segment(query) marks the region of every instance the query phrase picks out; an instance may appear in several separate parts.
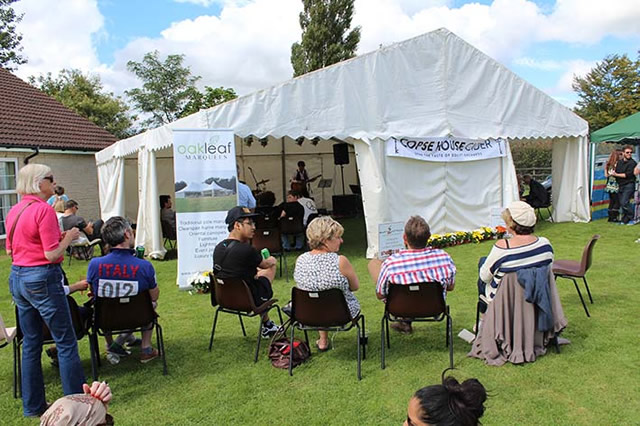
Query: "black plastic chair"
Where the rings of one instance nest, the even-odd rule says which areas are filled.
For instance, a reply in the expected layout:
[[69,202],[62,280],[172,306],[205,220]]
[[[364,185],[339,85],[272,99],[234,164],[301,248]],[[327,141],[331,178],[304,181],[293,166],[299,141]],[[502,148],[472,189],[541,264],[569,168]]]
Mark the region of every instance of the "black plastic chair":
[[92,332],[90,336],[93,380],[98,380],[98,368],[101,364],[100,359],[98,336],[103,336],[124,333],[142,332],[155,329],[158,350],[163,362],[163,375],[167,375],[167,368],[163,334],[162,328],[158,322],[158,315],[154,309],[149,291],[144,291],[134,296],[119,298],[110,298],[96,297],[95,300]]
[[286,255],[284,250],[282,247],[282,243],[279,229],[275,228],[262,228],[256,230],[252,239],[251,243],[253,247],[259,250],[267,248],[272,256],[279,258],[279,262],[280,276],[282,276],[283,263],[284,261],[284,267],[286,280],[288,283],[288,272],[286,260]]
[[581,301],[587,317],[591,317],[576,280],[576,278],[582,278],[590,300],[591,304],[594,304],[586,278],[586,274],[592,263],[593,249],[600,235],[593,235],[592,237],[583,250],[581,262],[579,262],[572,260],[558,260],[553,262],[552,270],[555,278],[564,278],[572,280]]
[[285,216],[280,219],[279,227],[281,235],[285,236],[303,234],[303,236],[305,232],[305,228],[303,222],[303,216]]
[[[14,398],[22,397],[21,380],[21,374],[22,370],[21,361],[21,348],[24,336],[20,326],[18,311],[18,306],[15,307],[16,329],[16,336],[13,340],[14,356],[14,368],[13,375],[14,381],[13,386],[14,394]],[[78,307],[77,303],[73,297],[67,295],[67,300],[76,337],[77,340],[81,340],[89,331],[90,323],[83,320]],[[55,343],[50,331],[43,321],[43,345]]]
[[445,302],[442,284],[435,282],[429,282],[406,285],[389,284],[389,288],[383,316],[381,322],[381,368],[385,370],[385,343],[390,350],[389,322],[415,321],[420,322],[438,322],[446,319],[446,344],[449,349],[450,368],[453,368],[453,347],[452,324],[449,307]]
[[168,244],[170,249],[175,249],[177,240],[176,229],[168,221],[162,220],[161,221],[162,235],[164,239],[164,245],[166,246],[168,242]]
[[281,325],[283,323],[280,308],[276,303],[278,299],[271,299],[258,306],[255,305],[252,295],[247,284],[241,278],[219,278],[213,275],[213,288],[211,294],[211,303],[213,307],[217,307],[214,318],[212,330],[210,338],[209,351],[211,351],[219,312],[234,314],[238,316],[244,337],[247,336],[242,317],[260,317],[254,361],[257,362],[261,341],[261,334],[262,324],[266,316],[271,309],[276,308],[278,313]]
[[[355,326],[357,330],[357,378],[361,381],[361,359],[366,359],[365,316],[359,313],[356,317],[352,318],[343,292],[337,288],[321,291],[305,291],[293,286],[291,301],[291,332],[290,341],[294,342],[294,333],[296,328],[304,331],[307,344],[308,340],[307,331],[313,330],[332,331],[348,331]],[[290,352],[289,373],[292,377],[293,351]]]

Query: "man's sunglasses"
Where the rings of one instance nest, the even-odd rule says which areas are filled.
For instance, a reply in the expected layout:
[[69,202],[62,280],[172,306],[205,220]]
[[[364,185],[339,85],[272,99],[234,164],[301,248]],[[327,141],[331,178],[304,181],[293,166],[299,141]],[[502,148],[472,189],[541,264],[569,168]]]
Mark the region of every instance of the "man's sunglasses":
[[54,177],[52,176],[47,176],[43,177],[43,180],[49,180],[51,184],[52,183],[54,182]]

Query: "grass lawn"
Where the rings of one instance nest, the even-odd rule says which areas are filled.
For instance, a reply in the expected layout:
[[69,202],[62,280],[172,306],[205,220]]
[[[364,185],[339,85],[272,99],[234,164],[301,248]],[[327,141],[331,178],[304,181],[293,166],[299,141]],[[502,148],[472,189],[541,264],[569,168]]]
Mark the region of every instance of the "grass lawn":
[[[437,383],[448,363],[444,323],[418,324],[412,336],[392,335],[386,370],[380,370],[380,320],[384,306],[375,297],[374,286],[367,274],[363,220],[345,220],[344,252],[355,266],[362,284],[357,294],[366,317],[369,342],[361,383],[356,380],[355,331],[334,336],[334,350],[322,353],[313,352],[312,358],[289,377],[287,371],[273,368],[266,357],[266,340],[257,364],[252,363],[257,320],[247,321],[249,337],[243,339],[237,317],[221,314],[212,353],[207,350],[213,315],[208,295],[191,295],[175,288],[176,261],[154,262],[161,291],[159,313],[165,336],[169,375],[162,377],[160,360],[142,366],[133,356],[113,367],[104,360],[99,379],[109,381],[115,396],[109,409],[118,425],[245,424],[346,424],[400,425],[406,417],[406,404],[413,392],[423,386]],[[637,424],[640,420],[640,384],[639,319],[640,295],[638,258],[640,226],[618,226],[601,220],[587,224],[539,224],[537,233],[551,239],[557,259],[578,259],[587,240],[596,232],[603,236],[596,246],[594,262],[588,276],[595,304],[589,306],[592,317],[587,319],[571,281],[559,280],[558,287],[569,325],[562,335],[573,342],[557,355],[553,350],[530,365],[489,367],[479,360],[465,357],[471,346],[454,336],[454,359],[459,380],[476,376],[490,392],[483,424],[568,424]],[[488,253],[493,242],[447,248],[458,268],[457,287],[449,296],[455,335],[462,328],[471,329],[475,316],[477,258]],[[0,424],[37,424],[37,420],[22,418],[21,401],[12,398],[12,349],[0,349]],[[7,285],[10,259],[4,255],[0,259],[0,310],[9,326],[15,324]],[[43,366],[48,399],[52,401],[62,395],[59,377],[44,355]],[[274,282],[274,290],[282,305],[289,299],[292,280]],[[71,267],[64,265],[71,281],[83,277],[87,262],[73,260]],[[86,374],[91,372],[87,338],[78,343]],[[295,255],[288,258],[290,268],[294,266]]]

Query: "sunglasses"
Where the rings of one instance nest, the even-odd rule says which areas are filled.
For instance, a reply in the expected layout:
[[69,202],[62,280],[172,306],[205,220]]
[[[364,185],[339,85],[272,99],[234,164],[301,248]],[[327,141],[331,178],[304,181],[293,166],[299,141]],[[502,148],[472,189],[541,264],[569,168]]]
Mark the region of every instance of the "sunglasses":
[[52,176],[46,176],[41,179],[43,180],[49,180],[51,184],[52,183],[54,182],[54,177]]

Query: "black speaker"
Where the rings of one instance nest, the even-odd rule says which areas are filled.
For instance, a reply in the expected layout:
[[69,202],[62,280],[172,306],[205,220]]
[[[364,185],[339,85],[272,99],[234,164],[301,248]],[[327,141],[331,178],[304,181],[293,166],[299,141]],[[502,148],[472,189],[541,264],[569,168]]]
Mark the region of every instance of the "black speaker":
[[334,165],[342,165],[349,164],[349,153],[348,149],[349,145],[346,143],[342,143],[338,144],[333,144]]

